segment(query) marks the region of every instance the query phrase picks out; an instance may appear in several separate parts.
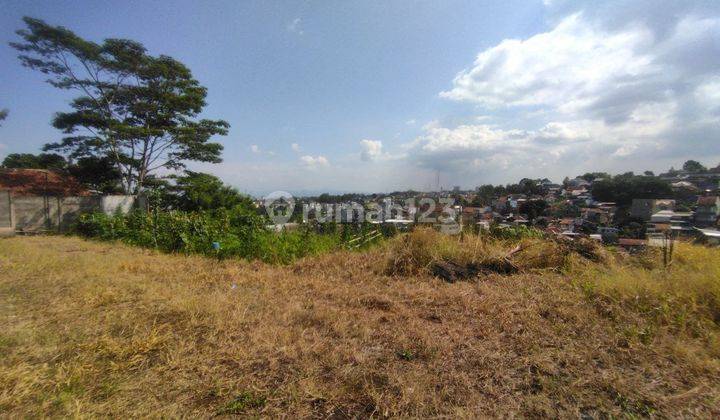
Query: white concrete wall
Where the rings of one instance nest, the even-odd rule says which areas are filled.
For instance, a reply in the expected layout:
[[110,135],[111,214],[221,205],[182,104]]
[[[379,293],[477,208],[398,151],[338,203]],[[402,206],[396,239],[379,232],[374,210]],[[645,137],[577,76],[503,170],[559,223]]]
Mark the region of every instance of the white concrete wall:
[[[0,229],[16,232],[36,232],[49,230],[58,231],[66,230],[76,221],[80,214],[91,212],[103,212],[111,216],[117,212],[128,213],[136,202],[136,196],[87,196],[55,197],[51,196],[43,197],[34,196],[26,197],[9,197],[10,206],[2,205],[2,198],[9,196],[0,194]],[[10,220],[10,226],[5,228],[1,220]]]

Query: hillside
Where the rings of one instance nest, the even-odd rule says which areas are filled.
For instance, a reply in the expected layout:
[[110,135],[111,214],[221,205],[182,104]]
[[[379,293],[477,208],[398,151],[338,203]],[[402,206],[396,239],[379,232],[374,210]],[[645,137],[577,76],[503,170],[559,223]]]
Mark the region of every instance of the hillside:
[[447,254],[478,260],[478,255],[502,254],[516,244],[460,243],[425,232],[364,252],[339,252],[305,259],[287,266],[167,254],[110,243],[93,242],[70,237],[19,237],[0,240],[0,413],[9,416],[210,416],[218,414],[319,417],[445,416],[450,417],[503,416],[695,416],[720,416],[720,251],[687,245],[678,246],[674,263],[666,271],[652,254],[638,257],[610,253],[595,261],[538,243],[517,253],[517,273],[505,275],[483,271],[478,277],[449,284],[429,274],[428,263]]

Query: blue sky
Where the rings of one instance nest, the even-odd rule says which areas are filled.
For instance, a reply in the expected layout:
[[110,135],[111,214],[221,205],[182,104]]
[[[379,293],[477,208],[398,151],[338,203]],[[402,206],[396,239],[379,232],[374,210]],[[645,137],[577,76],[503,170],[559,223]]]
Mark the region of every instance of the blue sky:
[[191,167],[213,173],[245,192],[260,194],[275,190],[301,191],[385,191],[408,188],[434,189],[438,175],[443,186],[461,185],[468,188],[487,182],[510,182],[524,176],[560,178],[588,171],[660,170],[694,157],[711,166],[720,163],[720,8],[714,1],[651,2],[643,0],[606,2],[601,8],[588,1],[404,1],[352,2],[311,1],[37,2],[4,0],[0,20],[0,107],[11,111],[0,130],[0,154],[38,151],[42,144],[62,137],[49,123],[53,113],[65,109],[72,93],[59,91],[46,84],[42,75],[22,67],[7,42],[15,40],[25,15],[68,27],[85,38],[99,41],[110,36],[140,40],[153,54],[167,54],[185,63],[209,91],[204,117],[226,119],[231,125],[230,135],[216,139],[225,145],[224,162],[218,165],[195,164]]

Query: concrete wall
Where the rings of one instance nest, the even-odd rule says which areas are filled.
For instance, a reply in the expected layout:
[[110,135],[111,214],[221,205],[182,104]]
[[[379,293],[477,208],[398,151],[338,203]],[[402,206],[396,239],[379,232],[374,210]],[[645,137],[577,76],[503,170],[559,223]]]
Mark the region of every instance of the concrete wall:
[[65,231],[76,221],[80,214],[91,212],[103,212],[107,214],[113,214],[117,212],[126,213],[138,202],[144,204],[144,200],[137,200],[135,196],[89,196],[59,197],[47,196],[11,197],[7,191],[0,191],[0,233],[56,231]]
[[0,190],[0,237],[5,236],[11,236],[14,232],[12,220],[13,220],[11,211],[12,209],[11,200],[9,192]]

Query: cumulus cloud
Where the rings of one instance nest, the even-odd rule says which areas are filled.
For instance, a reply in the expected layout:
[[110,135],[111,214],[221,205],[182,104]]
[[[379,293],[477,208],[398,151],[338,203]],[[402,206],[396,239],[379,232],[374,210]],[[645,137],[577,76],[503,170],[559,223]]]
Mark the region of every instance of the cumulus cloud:
[[[481,166],[490,170],[514,170],[516,174],[529,165],[561,173],[573,166],[595,168],[635,168],[639,165],[655,166],[660,159],[699,157],[719,158],[720,114],[720,3],[712,12],[697,16],[685,7],[680,14],[661,13],[665,17],[626,19],[622,25],[604,20],[602,14],[574,10],[571,15],[563,17],[551,30],[523,39],[506,40],[479,53],[472,66],[458,73],[449,90],[439,93],[442,98],[470,104],[485,115],[493,115],[492,125],[481,119],[475,124],[455,125],[429,124],[422,135],[406,146],[411,159],[420,166],[459,173]],[[550,2],[552,7],[563,7],[564,1]]]
[[571,112],[590,104],[606,91],[608,85],[616,86],[622,82],[629,82],[640,76],[651,76],[658,73],[660,69],[653,65],[652,58],[640,52],[652,41],[652,33],[640,27],[613,34],[602,32],[590,26],[577,14],[567,18],[551,31],[539,34],[525,40],[507,40],[479,54],[472,68],[463,71],[455,77],[452,90],[442,92],[441,96],[455,100],[475,102],[490,108],[505,106],[550,106],[562,111]]
[[300,157],[301,162],[306,166],[312,168],[323,166],[328,166],[329,162],[325,156],[319,155],[315,157],[309,155],[305,155]]
[[[581,119],[569,121],[553,121],[533,130],[506,128],[485,124],[471,124],[445,128],[437,123],[428,125],[424,129],[424,134],[407,145],[407,158],[422,168],[442,171],[458,179],[473,182],[480,179],[509,180],[525,176],[545,176],[558,178],[571,174],[576,170],[586,170],[594,168],[622,168],[623,159],[632,159],[631,163],[636,167],[637,161],[631,156],[643,147],[651,158],[669,154],[671,142],[663,135],[673,128],[675,108],[671,106],[647,106],[634,111],[626,121],[620,124],[611,124],[595,119]],[[477,178],[467,178],[468,174]]]
[[378,159],[382,154],[382,141],[365,139],[360,141],[361,149],[362,147],[361,156],[362,161],[372,161]]
[[291,145],[291,149],[295,152],[299,152],[300,150],[301,149],[299,144],[297,143],[292,143]]

